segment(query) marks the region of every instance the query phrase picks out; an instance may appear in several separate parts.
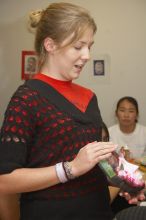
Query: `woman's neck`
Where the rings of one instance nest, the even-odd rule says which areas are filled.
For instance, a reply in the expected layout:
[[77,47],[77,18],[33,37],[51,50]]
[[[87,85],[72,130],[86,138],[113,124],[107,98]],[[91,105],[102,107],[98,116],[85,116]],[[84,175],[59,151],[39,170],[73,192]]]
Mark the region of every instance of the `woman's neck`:
[[120,129],[123,133],[127,133],[127,134],[131,133],[135,130],[136,124],[135,122],[135,124],[126,126],[124,125],[119,125]]

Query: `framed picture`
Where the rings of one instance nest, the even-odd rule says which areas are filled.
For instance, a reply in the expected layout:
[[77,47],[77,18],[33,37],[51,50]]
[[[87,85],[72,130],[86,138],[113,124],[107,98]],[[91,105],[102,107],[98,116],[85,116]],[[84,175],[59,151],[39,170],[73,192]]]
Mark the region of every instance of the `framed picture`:
[[94,60],[93,62],[94,68],[93,72],[94,70],[94,75],[97,76],[104,76],[105,74],[105,61],[101,59],[99,60]]
[[38,61],[37,56],[35,52],[36,51],[22,51],[22,74],[21,72],[22,79],[27,80],[32,78],[34,74],[38,73],[37,72],[38,66]]

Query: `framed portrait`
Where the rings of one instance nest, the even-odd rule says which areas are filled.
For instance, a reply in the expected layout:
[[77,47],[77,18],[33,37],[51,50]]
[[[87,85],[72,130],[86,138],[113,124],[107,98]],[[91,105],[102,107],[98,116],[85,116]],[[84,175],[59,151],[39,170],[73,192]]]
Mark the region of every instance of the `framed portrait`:
[[94,68],[93,72],[94,70],[94,75],[97,76],[104,76],[105,74],[105,61],[102,59],[98,60],[94,60],[93,62]]
[[37,56],[35,52],[36,51],[22,51],[22,69],[21,76],[23,80],[27,80],[32,78],[34,74],[38,73],[37,72],[38,66],[38,61]]
[[109,84],[110,82],[110,77],[111,61],[111,56],[108,54],[98,54],[94,55],[94,57],[92,61],[92,76],[89,77],[92,78],[93,82],[93,83],[104,84]]

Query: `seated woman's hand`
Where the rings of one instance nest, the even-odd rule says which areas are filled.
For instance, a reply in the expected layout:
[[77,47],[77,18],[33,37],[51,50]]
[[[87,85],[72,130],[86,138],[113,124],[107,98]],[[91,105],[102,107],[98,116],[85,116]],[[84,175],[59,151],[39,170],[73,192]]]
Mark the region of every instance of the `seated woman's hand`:
[[140,191],[138,194],[134,195],[130,195],[129,193],[125,192],[120,192],[119,195],[123,197],[127,200],[129,204],[137,204],[141,201],[144,201],[146,198],[144,194],[144,190]]

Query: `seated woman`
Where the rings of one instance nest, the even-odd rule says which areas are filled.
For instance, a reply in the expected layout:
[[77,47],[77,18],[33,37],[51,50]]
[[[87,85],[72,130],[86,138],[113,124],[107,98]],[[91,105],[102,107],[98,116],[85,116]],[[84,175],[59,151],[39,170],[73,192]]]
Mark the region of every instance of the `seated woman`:
[[[145,155],[146,153],[146,127],[138,123],[139,110],[138,105],[136,99],[132,97],[127,96],[120,99],[117,104],[116,111],[115,111],[118,122],[118,123],[112,126],[107,130],[109,130],[110,140],[114,143],[118,144],[118,149],[120,150],[124,148],[129,149],[130,153],[130,157],[135,158],[133,159],[138,159]],[[130,206],[125,199],[119,196],[117,196],[111,206],[114,213],[116,213],[123,209],[128,207]]]
[[113,143],[115,143],[119,145],[119,150],[123,147],[128,147],[130,151],[133,158],[139,158],[145,155],[146,153],[146,127],[138,123],[139,110],[138,105],[136,99],[132,97],[127,96],[120,99],[117,104],[116,111],[115,111],[118,122],[118,123],[108,128],[109,131],[110,139]]

